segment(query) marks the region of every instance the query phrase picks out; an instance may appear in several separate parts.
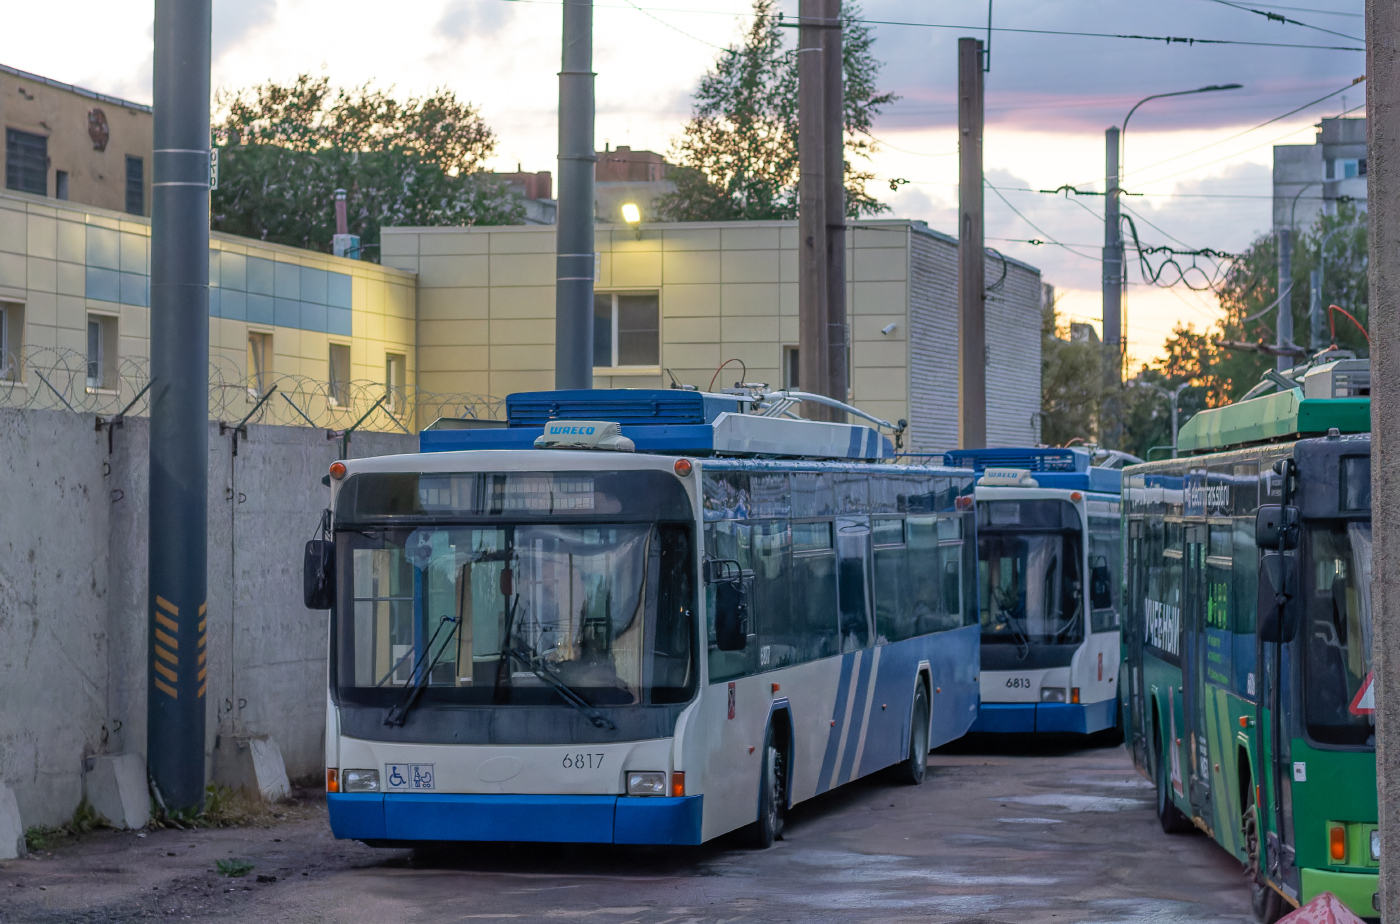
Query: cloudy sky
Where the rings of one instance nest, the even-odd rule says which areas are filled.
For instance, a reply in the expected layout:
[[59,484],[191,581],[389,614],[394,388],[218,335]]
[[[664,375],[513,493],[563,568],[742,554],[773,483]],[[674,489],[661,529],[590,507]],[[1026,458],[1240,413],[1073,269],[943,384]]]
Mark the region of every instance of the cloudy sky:
[[[1347,86],[1364,72],[1364,54],[1321,47],[1360,48],[1362,0],[1284,0],[1289,5],[1219,0],[997,0],[993,17],[991,72],[987,75],[985,156],[988,181],[1002,193],[987,193],[987,244],[1040,267],[1070,317],[1098,322],[1102,199],[1038,193],[1070,183],[1083,190],[1102,189],[1104,132],[1145,95],[1237,82],[1244,89],[1150,102],[1137,112],[1125,143],[1125,186],[1144,243],[1239,251],[1269,226],[1271,145],[1310,142],[1317,119],[1351,109],[1363,115],[1364,83],[1261,128],[1255,126]],[[214,85],[228,89],[313,71],[344,85],[372,81],[410,93],[445,85],[478,104],[498,135],[497,169],[554,169],[560,8],[555,0],[214,0]],[[872,165],[879,179],[873,188],[902,217],[918,218],[951,233],[956,202],[956,40],[963,35],[985,36],[987,8],[980,0],[864,0],[864,17],[873,23],[884,86],[902,97],[877,120],[874,133],[885,144]],[[597,142],[666,152],[688,113],[691,91],[720,48],[734,41],[749,22],[749,0],[598,0],[596,7]],[[151,0],[50,0],[11,8],[0,36],[0,63],[138,101],[151,100]],[[1127,297],[1130,352],[1141,361],[1154,357],[1175,322],[1209,325],[1217,314],[1209,293],[1134,284]],[[1173,36],[1261,44],[1187,44],[1062,33]],[[1306,25],[1274,22],[1240,6],[1273,11]],[[797,0],[780,0],[780,8],[795,14]]]

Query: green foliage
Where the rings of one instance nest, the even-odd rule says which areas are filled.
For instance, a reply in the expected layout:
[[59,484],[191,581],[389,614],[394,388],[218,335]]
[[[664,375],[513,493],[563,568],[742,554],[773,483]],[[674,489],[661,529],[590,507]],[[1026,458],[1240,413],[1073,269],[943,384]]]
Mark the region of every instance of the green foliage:
[[499,181],[480,171],[484,160],[494,150],[495,137],[472,105],[460,101],[445,88],[427,97],[400,101],[370,86],[333,90],[328,80],[303,74],[289,84],[266,83],[234,94],[220,94],[219,104],[227,111],[214,133],[225,144],[220,150],[220,182],[211,199],[213,229],[257,239],[329,252],[334,232],[334,190],[347,189],[349,232],[357,235],[370,258],[376,257],[381,225],[430,225],[513,224],[523,220],[523,206]]
[[238,878],[246,875],[254,869],[254,864],[248,860],[236,858],[216,859],[215,866],[219,874],[231,878]]
[[1042,397],[1040,441],[1047,446],[1063,446],[1076,439],[1082,442],[1094,442],[1103,390],[1102,345],[1096,340],[1071,340],[1069,326],[1059,322],[1053,303],[1046,303],[1042,318]]
[[[798,213],[798,81],[796,52],[786,47],[772,0],[754,0],[754,22],[740,44],[726,49],[696,90],[692,117],[673,146],[675,192],[657,199],[657,210],[664,219],[679,221],[793,219]],[[865,192],[865,184],[874,174],[855,168],[852,158],[867,158],[876,148],[870,132],[874,117],[898,96],[877,91],[876,80],[881,64],[872,54],[873,35],[869,27],[859,22],[861,11],[858,4],[847,2],[843,46],[846,210],[849,218],[886,212],[889,208]]]
[[[1211,329],[1202,332],[1190,324],[1178,325],[1164,345],[1165,357],[1153,366],[1142,365],[1137,379],[1169,389],[1189,380],[1194,385],[1182,392],[1179,416],[1181,426],[1197,411],[1234,402],[1258,383],[1267,369],[1276,368],[1276,358],[1247,345],[1274,345],[1277,310],[1265,311],[1278,297],[1276,235],[1261,235],[1229,270],[1217,292],[1224,315]],[[1296,236],[1292,258],[1292,288],[1285,301],[1293,317],[1294,343],[1311,353],[1334,343],[1363,357],[1369,356],[1369,344],[1358,326],[1335,312],[1335,341],[1329,329],[1327,305],[1335,304],[1351,313],[1364,326],[1368,321],[1367,247],[1368,215],[1349,202],[1339,202],[1334,215],[1320,215],[1314,225]],[[1128,388],[1124,398],[1125,450],[1144,456],[1149,446],[1170,445],[1170,402],[1153,390]],[[1321,325],[1314,340],[1309,314],[1312,270],[1318,268],[1324,243]]]
[[84,799],[79,804],[68,821],[56,826],[39,825],[30,827],[25,830],[26,849],[33,851],[45,849],[66,838],[75,837],[88,833],[98,828],[107,826],[107,821]]

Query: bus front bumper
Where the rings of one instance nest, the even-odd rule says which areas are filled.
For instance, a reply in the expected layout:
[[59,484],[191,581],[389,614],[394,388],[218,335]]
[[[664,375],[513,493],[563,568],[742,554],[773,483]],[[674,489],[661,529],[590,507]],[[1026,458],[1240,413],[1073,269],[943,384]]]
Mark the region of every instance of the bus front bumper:
[[1041,703],[981,703],[976,721],[968,731],[988,733],[1071,733],[1088,734],[1114,727],[1116,700],[1109,699],[1097,703],[1081,704]]
[[330,826],[336,838],[372,841],[506,841],[681,845],[700,844],[703,796],[671,797],[645,797],[570,795],[405,793],[327,793]]
[[1378,873],[1353,873],[1304,868],[1301,871],[1301,904],[1305,904],[1324,892],[1332,892],[1356,915],[1365,918],[1374,918],[1380,913],[1377,907]]

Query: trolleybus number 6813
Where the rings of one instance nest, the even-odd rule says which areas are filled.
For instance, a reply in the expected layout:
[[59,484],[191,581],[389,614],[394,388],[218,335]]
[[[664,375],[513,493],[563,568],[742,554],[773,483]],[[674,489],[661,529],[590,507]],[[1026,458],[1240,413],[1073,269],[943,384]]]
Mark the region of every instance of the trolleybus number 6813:
[[1031,682],[1029,677],[1011,677],[1006,680],[1006,687],[1014,689],[1027,689],[1031,687]]
[[562,766],[566,769],[595,769],[601,767],[604,757],[604,753],[577,753],[575,754],[567,754],[563,757]]

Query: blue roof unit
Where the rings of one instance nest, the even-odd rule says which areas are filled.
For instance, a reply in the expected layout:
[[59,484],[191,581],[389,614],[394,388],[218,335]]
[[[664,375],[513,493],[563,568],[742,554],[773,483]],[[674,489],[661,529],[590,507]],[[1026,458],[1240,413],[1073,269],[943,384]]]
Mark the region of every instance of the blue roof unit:
[[688,455],[859,460],[893,459],[893,446],[873,427],[796,419],[762,413],[759,396],[744,394],[718,394],[676,389],[596,389],[517,393],[507,397],[505,422],[460,422],[468,426],[460,429],[445,421],[420,432],[420,452],[501,449],[531,449],[549,421],[576,420],[616,422],[638,452]]
[[1121,470],[1094,466],[1088,450],[1075,448],[1021,447],[953,450],[944,454],[944,464],[948,466],[971,468],[980,476],[988,467],[1027,469],[1039,485],[1046,488],[1089,491],[1098,493],[1121,494]]

